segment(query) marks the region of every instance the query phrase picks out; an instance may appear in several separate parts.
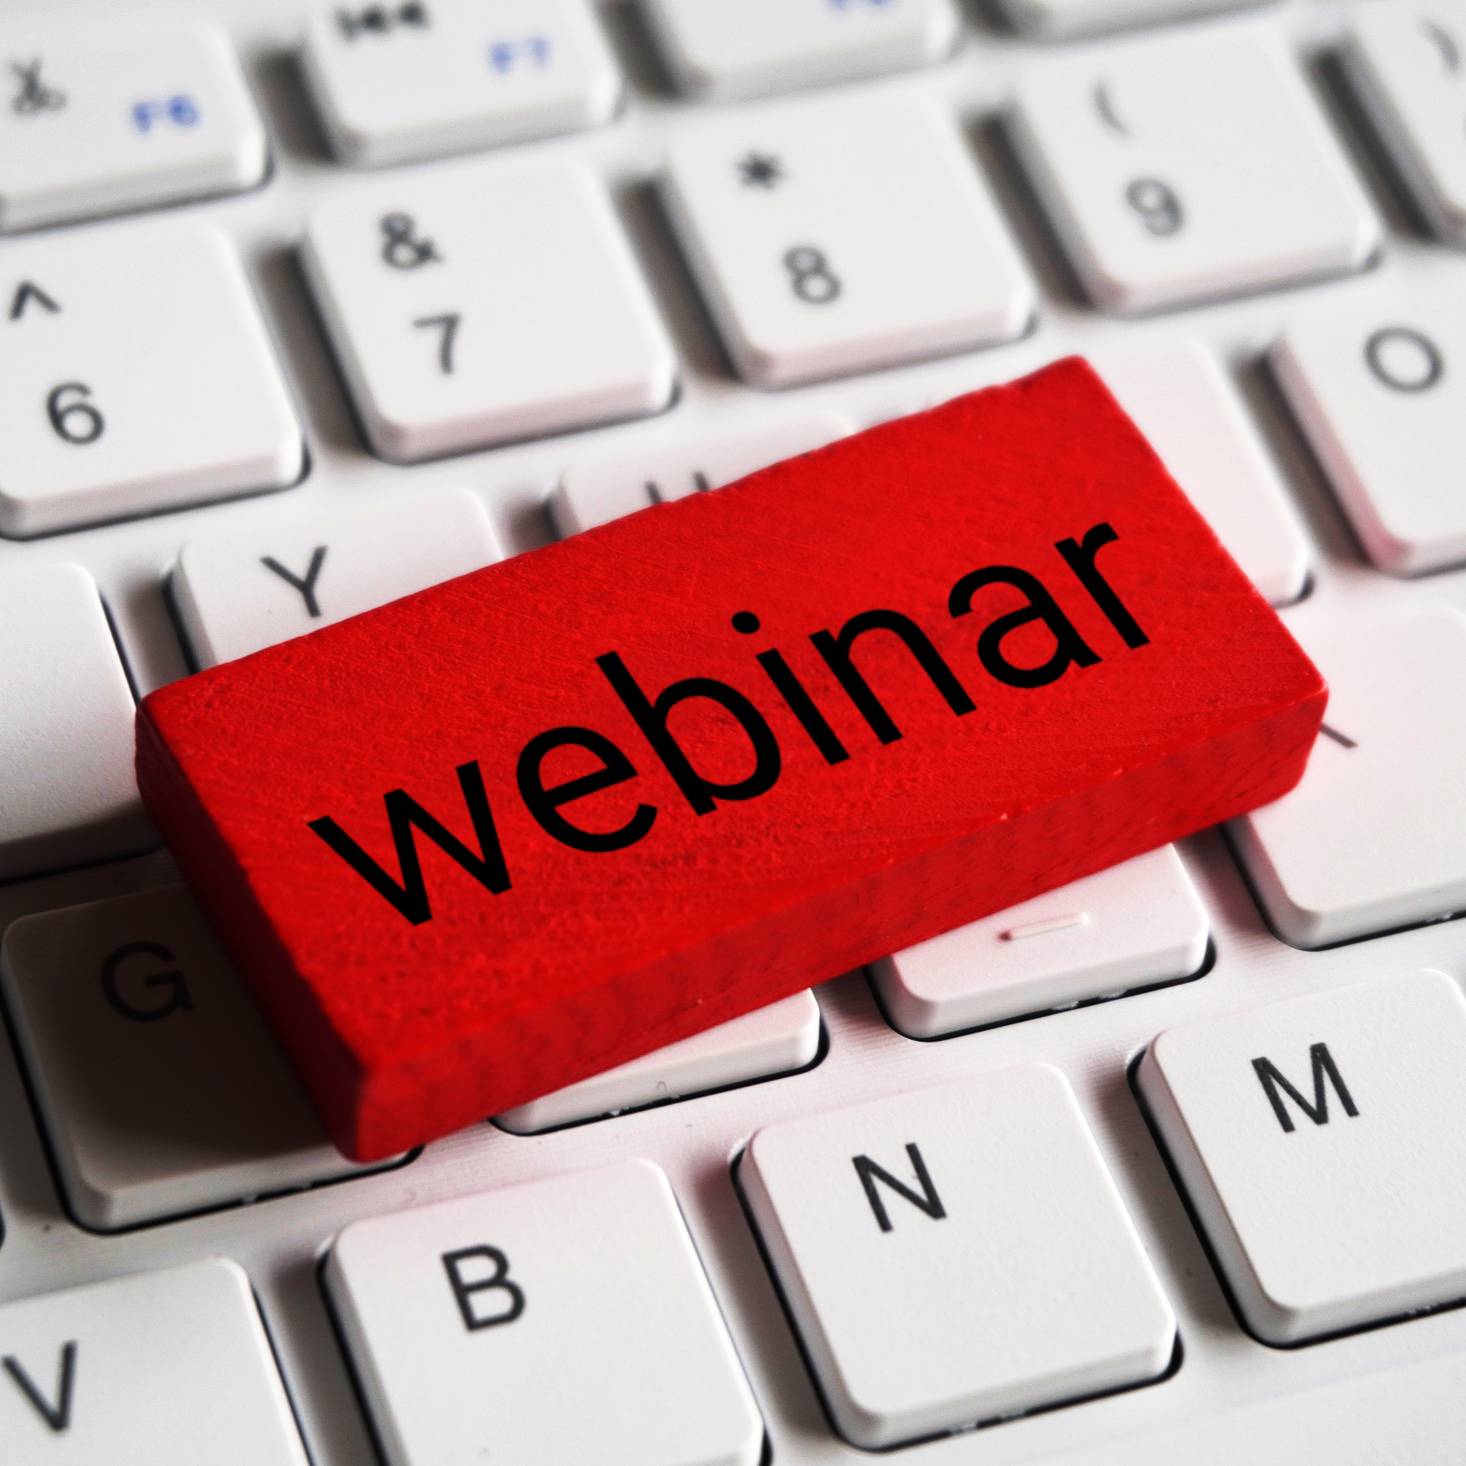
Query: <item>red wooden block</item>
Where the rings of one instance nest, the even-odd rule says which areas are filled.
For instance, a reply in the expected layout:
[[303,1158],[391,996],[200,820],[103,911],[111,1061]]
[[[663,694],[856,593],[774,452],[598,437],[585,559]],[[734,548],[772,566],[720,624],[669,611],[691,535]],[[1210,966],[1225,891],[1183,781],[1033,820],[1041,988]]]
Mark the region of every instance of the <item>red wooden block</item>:
[[1325,685],[1087,365],[1075,360],[780,464],[722,490],[659,506],[159,690],[139,710],[138,775],[147,805],[347,1154],[372,1159],[434,1137],[1279,796],[1299,779],[1324,711]]

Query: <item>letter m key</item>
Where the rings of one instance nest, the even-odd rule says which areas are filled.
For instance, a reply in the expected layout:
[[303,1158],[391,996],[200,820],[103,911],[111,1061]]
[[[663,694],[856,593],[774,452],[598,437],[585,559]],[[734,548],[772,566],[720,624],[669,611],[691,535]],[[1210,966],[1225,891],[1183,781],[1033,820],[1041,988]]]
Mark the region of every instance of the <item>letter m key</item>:
[[1253,1058],[1252,1066],[1284,1133],[1293,1133],[1297,1127],[1292,1112],[1284,1099],[1284,1095],[1317,1126],[1329,1123],[1329,1090],[1331,1086],[1344,1113],[1350,1118],[1358,1117],[1359,1111],[1326,1043],[1314,1043],[1310,1049],[1313,1095],[1311,1103],[1266,1057]]

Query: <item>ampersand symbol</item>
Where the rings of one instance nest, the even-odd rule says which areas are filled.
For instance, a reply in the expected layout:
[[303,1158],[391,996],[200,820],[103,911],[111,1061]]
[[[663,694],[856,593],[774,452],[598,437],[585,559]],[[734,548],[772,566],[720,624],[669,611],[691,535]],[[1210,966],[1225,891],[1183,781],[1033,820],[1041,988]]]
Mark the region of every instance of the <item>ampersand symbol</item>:
[[410,214],[396,212],[383,216],[379,223],[384,237],[381,253],[382,259],[391,267],[397,269],[414,269],[427,263],[442,260],[432,239],[419,239],[414,237],[415,222]]

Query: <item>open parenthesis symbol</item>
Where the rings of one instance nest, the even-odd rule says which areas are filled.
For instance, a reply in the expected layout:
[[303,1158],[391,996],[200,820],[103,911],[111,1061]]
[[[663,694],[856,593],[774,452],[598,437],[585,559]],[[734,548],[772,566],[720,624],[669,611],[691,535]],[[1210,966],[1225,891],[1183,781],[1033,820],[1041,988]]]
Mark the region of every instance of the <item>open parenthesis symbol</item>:
[[1422,18],[1420,23],[1423,31],[1434,43],[1441,53],[1447,72],[1453,75],[1460,71],[1462,59],[1460,48],[1452,34],[1441,23],[1429,18]]
[[1095,110],[1106,125],[1122,136],[1129,137],[1131,132],[1117,112],[1107,83],[1102,80],[1095,84],[1092,96]]

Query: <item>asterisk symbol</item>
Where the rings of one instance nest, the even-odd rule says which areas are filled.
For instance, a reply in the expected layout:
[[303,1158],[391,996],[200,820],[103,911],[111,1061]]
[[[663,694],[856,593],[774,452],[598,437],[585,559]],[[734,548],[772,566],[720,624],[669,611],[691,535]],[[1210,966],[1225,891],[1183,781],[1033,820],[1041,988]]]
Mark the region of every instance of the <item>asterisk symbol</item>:
[[773,190],[784,177],[782,164],[776,157],[751,151],[738,164],[741,179],[745,187],[756,187]]

